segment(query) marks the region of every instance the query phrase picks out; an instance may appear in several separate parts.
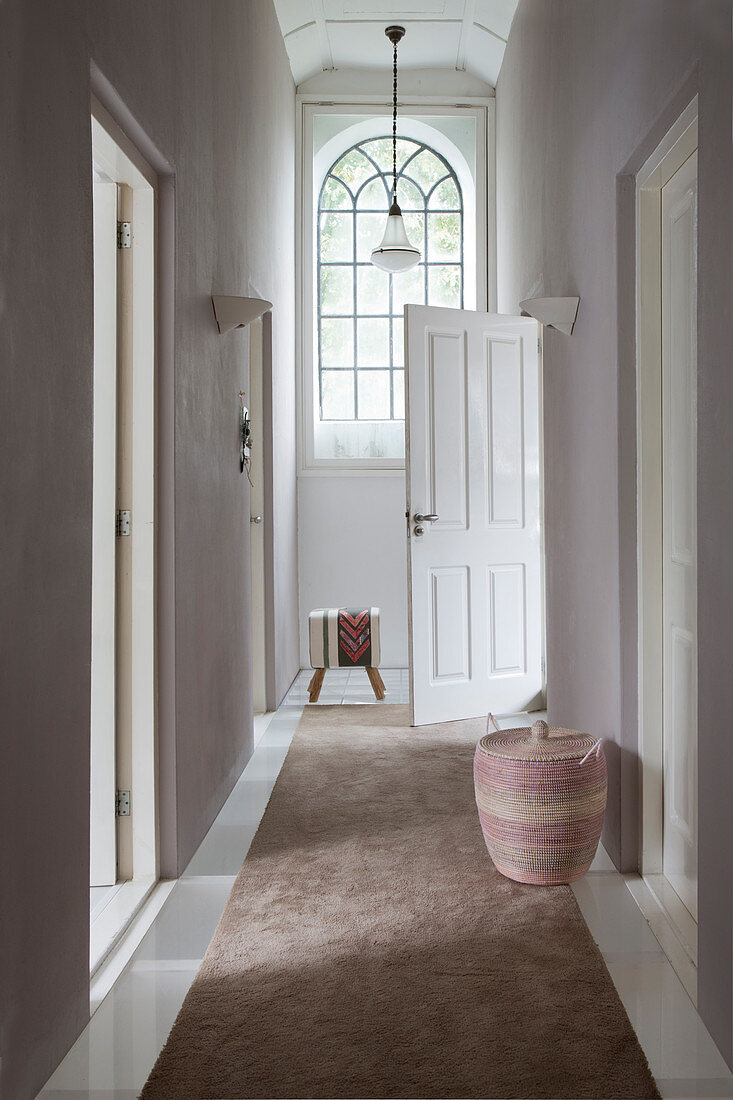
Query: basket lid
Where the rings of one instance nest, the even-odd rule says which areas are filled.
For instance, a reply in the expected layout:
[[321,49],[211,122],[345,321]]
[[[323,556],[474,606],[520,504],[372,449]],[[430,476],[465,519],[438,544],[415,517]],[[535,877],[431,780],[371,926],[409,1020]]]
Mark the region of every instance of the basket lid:
[[485,735],[479,742],[481,749],[489,754],[505,758],[536,761],[582,759],[600,749],[601,740],[581,732],[557,727],[549,727],[546,722],[539,720],[530,727],[516,728]]

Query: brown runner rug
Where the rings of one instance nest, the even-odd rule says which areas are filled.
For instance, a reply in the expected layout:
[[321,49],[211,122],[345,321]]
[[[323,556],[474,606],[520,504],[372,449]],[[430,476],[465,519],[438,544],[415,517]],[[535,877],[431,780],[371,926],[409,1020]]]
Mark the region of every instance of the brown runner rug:
[[267,809],[200,970],[142,1095],[145,1100],[307,1097],[658,1098],[645,1057],[569,887],[540,887],[515,884],[496,873],[484,845],[473,800],[472,755],[485,724],[477,720],[410,729],[406,706],[307,706]]

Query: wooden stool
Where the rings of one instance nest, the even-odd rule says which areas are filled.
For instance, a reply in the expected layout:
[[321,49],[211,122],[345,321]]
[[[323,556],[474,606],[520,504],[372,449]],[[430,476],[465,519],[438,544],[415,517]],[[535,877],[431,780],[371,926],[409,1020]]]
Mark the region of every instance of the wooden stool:
[[379,608],[365,608],[314,609],[309,615],[310,662],[315,671],[309,685],[309,700],[312,704],[318,700],[327,669],[338,667],[364,667],[377,700],[383,700],[387,692],[378,670],[380,655],[379,628]]

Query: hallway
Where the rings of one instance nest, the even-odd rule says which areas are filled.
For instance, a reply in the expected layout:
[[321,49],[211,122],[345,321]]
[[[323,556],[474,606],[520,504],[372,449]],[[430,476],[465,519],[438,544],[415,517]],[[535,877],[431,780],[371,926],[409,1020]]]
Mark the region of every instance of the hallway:
[[[98,1005],[90,1023],[39,1095],[39,1100],[135,1100],[168,1034],[202,959],[241,864],[256,831],[302,713],[302,705],[286,701],[268,722],[254,753],[212,827],[173,890],[162,883],[165,899],[158,912],[155,898],[118,951],[129,959],[110,990]],[[716,1100],[733,1096],[733,1078],[619,873],[601,847],[588,877],[572,886],[581,911],[601,951],[642,1046],[663,1097],[678,1100]],[[100,973],[92,984],[92,1003],[102,996],[110,974]],[[384,670],[385,683],[396,685],[387,700],[394,703],[401,670]],[[308,672],[300,674],[289,694],[290,699]],[[349,679],[338,670],[332,673],[335,683]],[[141,925],[150,925],[140,941]],[[120,962],[110,967],[113,975]]]
[[[200,964],[280,773],[313,677],[326,676],[319,703],[355,711],[385,689],[410,727],[389,794],[366,795],[417,831],[421,815],[401,810],[412,749],[427,754],[438,725],[532,712],[603,745],[591,761],[602,773],[586,803],[604,848],[573,891],[665,1098],[733,1097],[733,760],[730,625],[733,620],[733,373],[733,0],[235,0],[1,0],[0,5],[0,361],[3,377],[0,846],[0,1100],[79,1099],[130,1100],[142,1086]],[[554,1007],[586,1025],[602,998],[577,1008],[591,982],[567,969],[577,929],[620,1019],[615,989],[565,890],[558,951],[542,972]],[[530,979],[494,963],[481,888],[502,901],[501,856],[471,898],[477,940],[463,943],[485,1004],[499,1004],[490,981],[510,974],[533,1008],[538,954],[517,951]],[[470,784],[467,726],[448,765],[435,755],[429,797],[410,803],[467,838],[461,856],[475,864],[472,799],[444,779],[452,767]],[[436,950],[474,870],[433,844],[460,882],[422,868],[419,883],[444,882],[446,905],[427,904]],[[450,997],[468,1021],[479,999],[455,959]],[[502,909],[509,936],[544,902]],[[327,748],[311,767],[322,778],[350,760]],[[534,1079],[534,1095],[552,1094],[555,1051],[550,1046],[549,1077]],[[626,1019],[615,1037],[643,1061]],[[292,753],[277,790],[291,798]],[[353,896],[369,907],[371,878]],[[544,861],[546,835],[526,859]]]

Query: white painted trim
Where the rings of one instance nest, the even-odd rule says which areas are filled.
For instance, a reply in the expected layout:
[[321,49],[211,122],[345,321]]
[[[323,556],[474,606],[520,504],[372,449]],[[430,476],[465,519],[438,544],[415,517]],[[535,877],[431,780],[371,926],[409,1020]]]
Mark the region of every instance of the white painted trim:
[[497,312],[497,200],[496,177],[496,101],[493,97],[487,101],[486,118],[486,162],[487,166],[486,179],[487,212],[486,225],[486,241],[485,246],[486,260],[487,300],[486,306],[487,312]]
[[120,767],[124,775],[119,785],[130,783],[132,813],[119,832],[120,876],[146,885],[158,878],[156,561],[157,385],[157,175],[101,104],[91,96],[93,157],[113,180],[125,188],[130,205],[134,244],[126,261],[133,266],[130,307],[122,323],[126,325],[130,348],[131,372],[129,401],[131,466],[128,472],[133,488],[131,501],[133,534],[128,549],[132,591],[129,637],[130,726],[132,733],[128,756],[123,745]]
[[[684,923],[680,924],[674,917],[680,913],[669,909],[659,891],[659,879],[667,884],[666,889],[675,894],[662,875],[643,877],[635,873],[626,873],[622,878],[672,967],[680,980],[693,1005],[697,1008],[696,928],[694,936],[690,939],[690,930]],[[693,920],[678,898],[677,903],[687,916],[688,922]]]
[[[391,111],[392,105],[391,100],[383,95],[349,93],[345,91],[341,94],[328,92],[330,99],[324,99],[326,93],[308,93],[298,92],[296,96],[297,109],[299,113],[302,106],[309,105],[341,108],[351,105],[381,105]],[[403,94],[399,100],[399,107],[439,107],[451,110],[467,107],[486,107],[495,101],[495,96],[464,96],[459,94],[455,96],[456,101],[452,106],[445,101],[451,98],[448,94],[433,96]]]
[[[298,94],[296,98],[296,370],[297,381],[298,476],[404,476],[404,462],[392,459],[358,460],[314,459],[312,410],[314,381],[313,346],[313,262],[314,252],[312,210],[314,179],[313,148],[313,119],[316,114],[364,115],[364,105],[372,107],[374,117],[390,115],[392,106],[382,98],[373,96],[345,96],[343,102],[325,101],[320,96]],[[460,104],[446,104],[445,97],[410,97],[400,102],[401,109],[428,116],[459,117],[468,110],[476,120],[475,172],[472,181],[475,191],[475,231],[470,234],[477,244],[474,260],[476,275],[476,310],[495,309],[496,290],[495,100],[491,98],[460,97]]]
[[641,810],[640,869],[644,877],[662,875],[663,818],[662,678],[662,589],[661,566],[662,520],[661,435],[661,189],[697,148],[697,101],[695,97],[636,175],[636,331],[637,365],[636,443],[637,449],[637,589],[638,615],[638,731],[641,766]]
[[153,878],[139,878],[134,881],[123,882],[111,900],[100,914],[90,925],[90,952],[89,957],[90,979],[94,978],[98,971],[123,938],[135,917],[154,890],[156,883]]
[[90,1016],[94,1014],[129,962],[175,886],[177,880],[170,880],[151,885],[135,908],[130,911],[127,922],[94,971],[90,985]]

